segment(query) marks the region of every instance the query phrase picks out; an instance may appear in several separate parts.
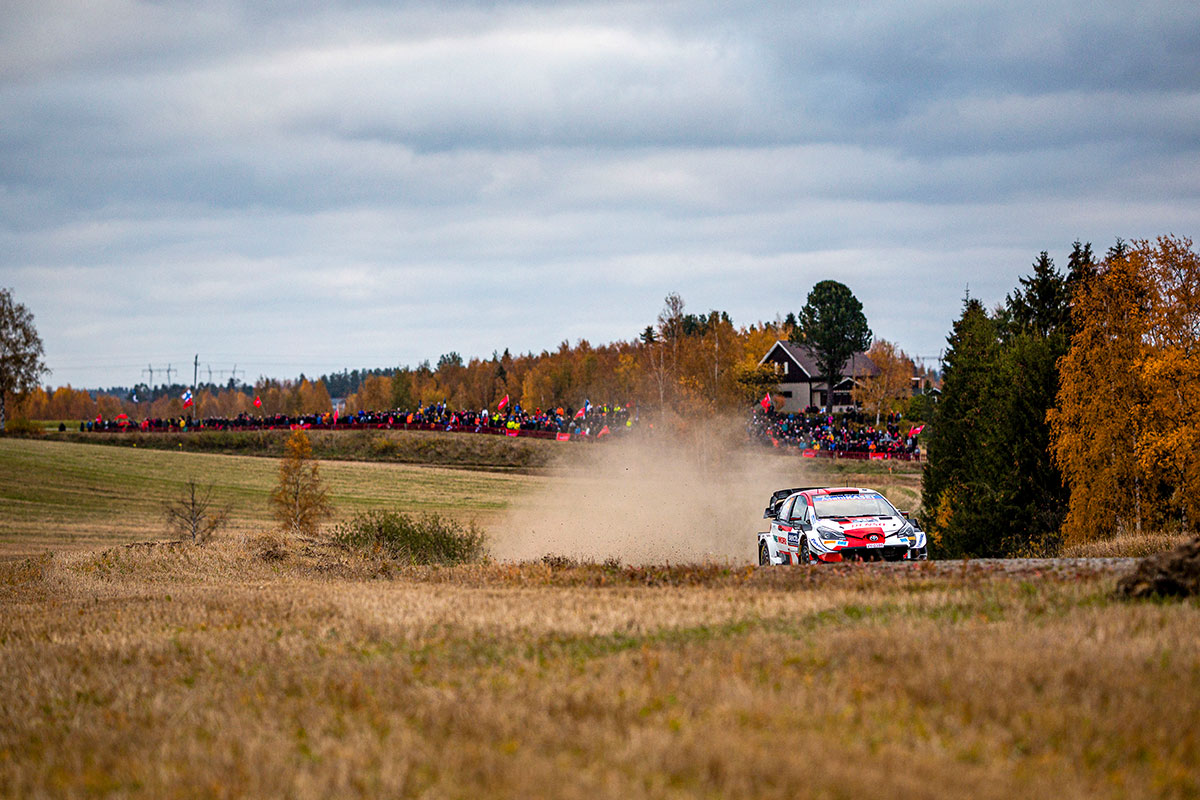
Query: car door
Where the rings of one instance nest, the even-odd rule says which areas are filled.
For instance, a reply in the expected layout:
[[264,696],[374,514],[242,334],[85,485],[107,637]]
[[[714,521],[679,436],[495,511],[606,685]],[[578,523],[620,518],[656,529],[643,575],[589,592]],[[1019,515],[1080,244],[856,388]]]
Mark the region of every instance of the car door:
[[789,498],[779,506],[779,510],[776,518],[772,524],[773,533],[779,538],[783,538],[788,548],[793,550],[799,547],[799,530],[792,521],[792,512],[797,498],[794,496]]

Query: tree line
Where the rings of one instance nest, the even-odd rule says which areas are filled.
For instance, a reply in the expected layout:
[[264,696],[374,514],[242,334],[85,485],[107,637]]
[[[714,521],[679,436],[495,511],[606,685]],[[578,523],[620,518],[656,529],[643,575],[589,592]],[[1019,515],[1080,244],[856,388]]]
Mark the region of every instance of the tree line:
[[1156,241],[1118,242],[1099,260],[1089,244],[1074,243],[1064,274],[1043,251],[1006,301],[989,312],[978,299],[967,296],[949,337],[943,368],[942,394],[926,441],[929,461],[923,477],[924,523],[936,552],[944,557],[1054,554],[1063,546],[1142,531],[1193,530],[1200,498],[1200,266],[1190,240],[1163,236]]
[[[735,325],[727,312],[691,313],[679,293],[668,294],[658,318],[634,339],[596,346],[585,340],[560,343],[557,349],[513,356],[509,350],[466,361],[454,351],[412,367],[343,370],[311,380],[302,375],[297,381],[261,378],[253,384],[201,385],[193,389],[193,406],[184,408],[184,385],[150,387],[142,384],[118,394],[38,385],[30,372],[20,393],[10,386],[4,396],[15,405],[16,416],[31,419],[111,419],[123,413],[133,418],[221,417],[324,414],[332,411],[332,398],[343,398],[346,412],[406,409],[437,403],[468,410],[495,409],[502,398],[528,409],[577,408],[585,402],[630,405],[688,419],[718,412],[741,412],[776,388],[781,376],[771,366],[757,363],[776,340],[787,339],[809,345],[837,384],[844,359],[872,341],[861,304],[847,286],[827,279],[814,286],[799,314],[743,326]],[[876,415],[906,408],[916,367],[894,344],[879,340],[869,350],[882,373],[856,388],[855,397]],[[41,352],[29,351],[29,364],[38,361]]]
[[[777,375],[757,362],[776,340],[794,336],[795,325],[780,319],[737,327],[726,312],[688,313],[681,295],[669,294],[656,321],[631,340],[593,346],[586,338],[573,344],[564,341],[554,350],[514,355],[508,350],[465,360],[455,351],[413,367],[345,370],[313,380],[302,377],[295,381],[261,378],[253,385],[202,386],[194,389],[194,406],[185,410],[181,396],[186,387],[139,387],[120,397],[66,386],[55,388],[36,383],[45,369],[26,375],[24,383],[5,387],[4,397],[14,408],[14,415],[31,419],[85,419],[124,413],[134,417],[222,416],[326,413],[332,410],[331,397],[344,397],[347,411],[413,408],[439,402],[461,409],[495,408],[502,398],[527,408],[579,407],[583,402],[629,404],[688,415],[717,411],[741,411],[776,385]],[[40,350],[30,358],[40,363]]]

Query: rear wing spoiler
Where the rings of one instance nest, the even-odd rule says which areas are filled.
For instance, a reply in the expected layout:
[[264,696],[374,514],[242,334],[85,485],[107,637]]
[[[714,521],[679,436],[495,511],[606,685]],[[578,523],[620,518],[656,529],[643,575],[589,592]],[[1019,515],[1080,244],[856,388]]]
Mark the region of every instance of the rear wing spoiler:
[[773,492],[767,506],[764,511],[764,519],[772,518],[776,516],[779,504],[788,497],[798,492],[823,488],[825,487],[797,487],[795,488],[782,489]]

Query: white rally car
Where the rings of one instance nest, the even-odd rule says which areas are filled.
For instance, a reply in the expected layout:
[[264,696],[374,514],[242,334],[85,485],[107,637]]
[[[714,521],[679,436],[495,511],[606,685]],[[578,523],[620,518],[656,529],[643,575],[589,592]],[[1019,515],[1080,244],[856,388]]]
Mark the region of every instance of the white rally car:
[[759,565],[780,564],[803,564],[857,560],[886,561],[923,560],[927,558],[927,544],[924,532],[877,491],[858,488],[830,488],[803,487],[774,491],[763,516],[770,521],[770,530],[758,534]]

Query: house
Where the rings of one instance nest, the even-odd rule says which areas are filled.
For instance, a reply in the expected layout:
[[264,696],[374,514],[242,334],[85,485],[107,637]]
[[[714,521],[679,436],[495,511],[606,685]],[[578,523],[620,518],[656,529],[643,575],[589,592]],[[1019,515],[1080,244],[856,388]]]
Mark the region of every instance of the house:
[[[813,355],[804,345],[779,339],[760,360],[759,365],[773,365],[779,377],[778,392],[772,394],[775,404],[775,410],[784,413],[803,412],[810,407],[824,408],[827,389]],[[853,387],[863,379],[879,375],[880,371],[866,353],[859,352],[848,359],[842,367],[843,379],[834,387],[832,401],[834,413],[855,409],[851,394]]]

